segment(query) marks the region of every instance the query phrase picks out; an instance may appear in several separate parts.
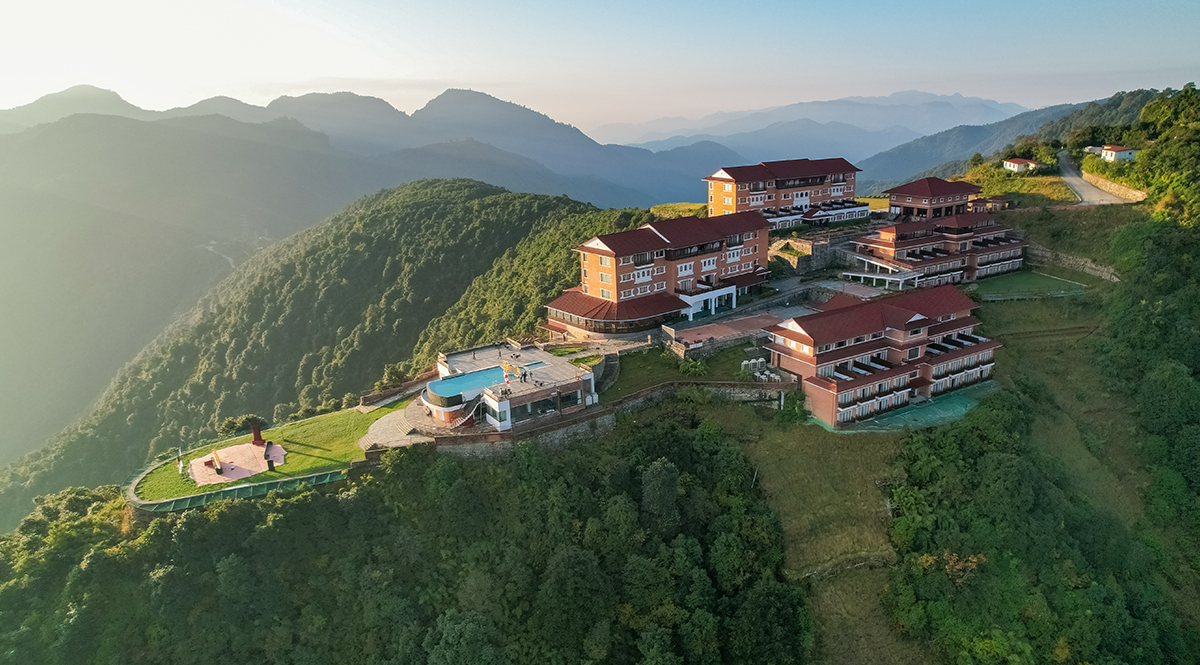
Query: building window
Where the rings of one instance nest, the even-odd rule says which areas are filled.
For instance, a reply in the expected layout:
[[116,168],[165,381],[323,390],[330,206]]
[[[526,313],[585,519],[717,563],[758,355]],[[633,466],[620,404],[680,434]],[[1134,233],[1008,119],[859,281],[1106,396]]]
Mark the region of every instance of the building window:
[[751,264],[747,262],[742,264],[742,270],[749,270],[751,266]]
[[654,258],[661,258],[665,257],[665,250],[656,250],[654,253]]
[[723,191],[728,192],[734,191],[731,183],[725,183],[723,186]]
[[611,258],[606,256],[599,256],[599,265],[603,267],[611,267]]
[[871,334],[871,338],[872,340],[877,339],[883,337],[883,332],[875,332]]
[[677,268],[679,275],[687,275],[693,273],[694,262],[689,262],[684,264],[679,264]]
[[633,256],[623,256],[619,258],[619,265],[629,265],[633,263]]
[[587,268],[583,268],[582,272],[584,280],[588,278],[588,272]]
[[732,198],[730,197],[723,197],[723,202],[726,206],[732,204]]
[[716,257],[702,259],[702,271],[715,270],[716,266]]
[[621,291],[621,294],[620,294],[622,298],[627,298],[632,296],[633,294],[633,290],[631,289],[629,290],[625,290]]
[[651,288],[650,285],[645,285],[638,287],[637,291],[639,295],[649,293]]
[[665,266],[655,266],[652,274],[656,275],[665,274],[666,270]]
[[819,376],[826,377],[832,377],[835,368],[831,365],[827,365],[819,368],[818,372]]
[[825,345],[820,346],[818,350],[820,352],[824,352],[829,351],[832,347],[833,346],[829,344],[825,344]]
[[601,292],[601,298],[606,299],[612,299],[612,291],[605,289],[601,289],[600,294]]
[[632,281],[634,277],[634,273],[626,273],[621,275],[620,281],[625,282]]
[[741,204],[745,204],[747,201],[748,200],[744,197],[739,197],[738,199],[738,203]]
[[686,280],[682,280],[678,282],[678,290],[682,291],[686,291],[691,289],[693,280],[690,279]]
[[916,336],[920,334],[922,332],[922,328],[915,328],[917,329],[913,329],[908,332],[909,336]]
[[606,284],[612,284],[612,275],[609,273],[600,273],[599,276],[600,282]]
[[582,287],[583,293],[587,294],[589,293],[589,289],[588,285],[584,284]]
[[866,340],[866,336],[859,336],[854,339],[854,344],[860,343]]
[[656,291],[661,291],[666,289],[666,283],[664,282],[659,282],[655,284],[654,289]]
[[908,350],[907,357],[908,360],[913,360],[919,358],[920,354],[920,347],[915,347]]

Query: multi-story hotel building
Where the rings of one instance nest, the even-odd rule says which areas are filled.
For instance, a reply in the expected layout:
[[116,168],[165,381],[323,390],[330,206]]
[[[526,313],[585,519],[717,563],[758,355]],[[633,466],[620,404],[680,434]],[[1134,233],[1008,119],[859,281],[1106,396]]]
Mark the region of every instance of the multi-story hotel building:
[[852,250],[847,254],[853,266],[842,274],[846,278],[895,289],[974,281],[982,277],[1018,269],[1022,266],[1027,241],[1013,235],[1008,227],[997,224],[991,210],[997,206],[996,199],[972,198],[980,189],[971,183],[949,182],[935,178],[926,178],[888,191],[892,212],[905,220],[851,240]]
[[913,399],[928,397],[990,378],[992,372],[994,351],[1000,344],[973,333],[979,321],[970,314],[978,305],[956,288],[948,285],[864,301],[840,294],[823,306],[823,311],[789,320],[765,329],[773,339],[767,344],[772,364],[801,377],[807,407],[816,418],[831,426],[843,425],[907,405]]
[[751,211],[706,218],[687,217],[656,221],[633,230],[594,237],[575,249],[580,254],[581,286],[567,290],[548,305],[548,329],[584,338],[648,330],[685,315],[689,320],[737,306],[737,296],[767,280],[768,223],[760,212]]
[[799,222],[818,223],[865,217],[869,214],[868,205],[855,201],[855,174],[860,170],[841,157],[817,160],[801,159],[765,162],[755,165],[722,168],[707,178],[708,215],[712,217],[752,210],[763,212],[773,229],[789,227]]

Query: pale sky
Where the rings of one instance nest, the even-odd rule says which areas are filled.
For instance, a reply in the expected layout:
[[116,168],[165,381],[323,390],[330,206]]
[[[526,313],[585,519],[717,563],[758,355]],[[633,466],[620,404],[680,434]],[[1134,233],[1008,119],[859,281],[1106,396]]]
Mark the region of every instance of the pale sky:
[[280,95],[348,90],[384,98],[409,113],[448,87],[472,88],[526,106],[587,130],[609,122],[638,122],[666,116],[689,116],[856,95],[872,96],[910,89],[984,97],[1034,107],[1106,97],[1120,89],[1177,87],[1200,77],[1200,2],[1088,0],[977,2],[839,2],[579,1],[524,0],[517,2],[434,0],[35,0],[0,12],[0,109],[27,103],[42,95],[83,83],[111,89],[142,108],[167,109],[223,94],[261,105]]

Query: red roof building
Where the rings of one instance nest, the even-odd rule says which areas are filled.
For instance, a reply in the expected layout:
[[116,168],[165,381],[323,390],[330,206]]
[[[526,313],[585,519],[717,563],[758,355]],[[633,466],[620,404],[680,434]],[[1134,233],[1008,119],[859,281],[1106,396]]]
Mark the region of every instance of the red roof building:
[[756,165],[725,167],[706,178],[708,193],[708,216],[714,217],[752,210],[761,212],[767,217],[772,229],[789,227],[797,223],[820,224],[868,216],[869,207],[854,200],[855,174],[861,170],[842,158],[813,160],[800,159],[765,162]]
[[738,298],[767,280],[768,223],[760,212],[743,212],[712,218],[688,217],[657,221],[633,230],[594,237],[575,249],[580,254],[581,286],[568,290],[547,305],[549,329],[583,339],[648,330],[685,316],[689,320],[736,307]]
[[1130,160],[1134,159],[1137,151],[1120,145],[1104,145],[1101,150],[1100,155],[1103,160],[1111,162]]
[[969,212],[933,218],[920,217],[913,221],[904,221],[852,239],[848,256],[853,266],[842,273],[845,278],[890,288],[901,289],[953,283],[972,282],[983,277],[1019,269],[1023,265],[1024,251],[1028,244],[1024,239],[1015,236],[1008,227],[997,224],[992,213],[976,205],[977,212]]
[[855,303],[844,296],[830,301],[823,311],[783,322],[765,329],[772,339],[767,345],[772,364],[801,377],[808,408],[817,419],[833,427],[845,425],[951,390],[988,379],[992,373],[994,351],[1000,344],[973,333],[980,322],[971,315],[977,304],[953,286],[948,285]]
[[948,181],[934,177],[927,177],[884,191],[889,197],[889,211],[894,215],[916,218],[934,218],[966,213],[970,211],[969,201],[982,191],[979,186],[963,181]]

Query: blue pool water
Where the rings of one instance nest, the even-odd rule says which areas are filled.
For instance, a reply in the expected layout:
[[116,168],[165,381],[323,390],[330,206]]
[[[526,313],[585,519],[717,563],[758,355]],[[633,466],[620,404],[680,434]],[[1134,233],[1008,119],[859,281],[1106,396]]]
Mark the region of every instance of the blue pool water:
[[504,369],[498,366],[490,368],[457,375],[429,382],[427,388],[430,392],[441,397],[451,397],[465,392],[478,390],[504,382]]
[[539,361],[523,366],[526,369],[534,369],[540,367],[546,366],[548,364],[543,361]]

